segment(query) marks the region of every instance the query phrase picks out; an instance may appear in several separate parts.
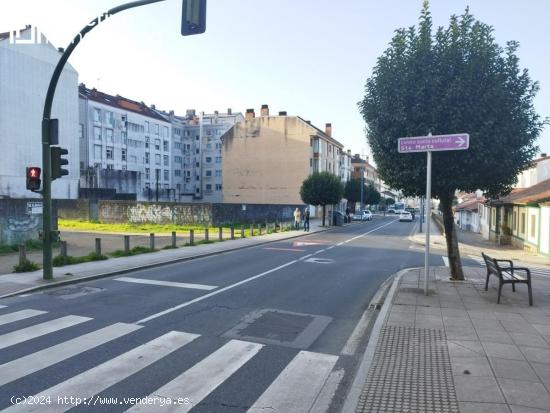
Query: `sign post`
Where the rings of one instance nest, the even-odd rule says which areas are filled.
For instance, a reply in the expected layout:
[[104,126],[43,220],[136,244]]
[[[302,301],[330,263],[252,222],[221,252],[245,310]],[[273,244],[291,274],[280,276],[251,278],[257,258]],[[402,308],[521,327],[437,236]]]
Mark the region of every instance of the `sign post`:
[[431,202],[432,160],[432,152],[437,151],[464,150],[469,149],[469,134],[465,133],[460,134],[442,135],[433,136],[430,132],[428,136],[399,138],[398,141],[398,152],[401,153],[427,152],[426,196],[424,205],[426,217],[425,238],[425,249],[424,292],[428,296],[429,286],[429,267],[430,245]]

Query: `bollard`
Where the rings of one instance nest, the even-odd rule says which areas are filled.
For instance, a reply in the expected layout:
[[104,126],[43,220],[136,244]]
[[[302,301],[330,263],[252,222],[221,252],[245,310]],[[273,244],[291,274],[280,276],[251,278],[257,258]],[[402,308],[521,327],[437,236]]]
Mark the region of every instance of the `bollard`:
[[205,236],[204,240],[207,241],[209,241],[209,229],[207,228],[205,228]]
[[250,235],[251,237],[254,236],[254,229],[253,225],[250,225]]
[[27,261],[26,254],[26,248],[24,244],[20,244],[22,245],[19,245],[19,265],[22,266]]
[[149,247],[151,250],[155,249],[155,235],[154,233],[150,233],[149,238]]
[[245,238],[245,232],[244,227],[242,224],[240,229],[241,237],[241,238]]
[[232,225],[230,228],[231,235],[231,239],[233,240],[235,239],[234,228]]
[[95,254],[98,256],[102,255],[101,252],[101,238],[95,238]]
[[125,235],[124,238],[124,250],[127,255],[130,251],[130,237],[129,235]]
[[67,242],[65,241],[60,241],[60,256],[65,257],[67,257]]
[[171,243],[172,248],[177,248],[176,239],[176,232],[174,231],[172,231],[172,245]]
[[194,230],[192,229],[190,229],[190,236],[189,245],[194,245]]
[[277,229],[278,225],[277,220],[274,224],[274,233],[277,233]]
[[220,225],[219,230],[219,241],[223,241],[223,229]]
[[258,231],[259,235],[262,235],[262,228],[260,224],[258,224]]

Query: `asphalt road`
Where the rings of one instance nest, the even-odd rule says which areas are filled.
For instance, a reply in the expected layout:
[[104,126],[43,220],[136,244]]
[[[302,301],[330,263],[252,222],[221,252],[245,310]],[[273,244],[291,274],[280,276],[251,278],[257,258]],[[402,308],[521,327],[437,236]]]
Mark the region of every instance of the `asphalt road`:
[[[325,232],[190,261],[7,299],[0,303],[0,338],[0,409],[9,408],[16,397],[40,395],[7,411],[92,411],[96,412],[147,411],[186,411],[194,406],[193,412],[235,412],[269,410],[287,412],[339,410],[361,355],[361,345],[349,352],[348,341],[377,289],[389,276],[403,268],[423,266],[423,251],[412,246],[408,238],[417,223],[400,223],[393,217],[378,217],[371,222],[355,224]],[[432,265],[444,265],[440,255],[433,254]],[[152,396],[139,402],[125,398]]]

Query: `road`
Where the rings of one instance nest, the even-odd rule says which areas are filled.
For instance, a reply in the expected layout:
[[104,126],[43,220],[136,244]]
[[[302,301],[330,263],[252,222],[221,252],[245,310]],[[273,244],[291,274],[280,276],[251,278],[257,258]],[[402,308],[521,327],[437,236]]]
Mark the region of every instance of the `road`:
[[[393,217],[377,217],[372,222],[355,224],[329,231],[176,264],[159,267],[0,301],[0,343],[0,408],[9,411],[67,411],[86,398],[75,411],[113,412],[146,411],[240,412],[266,410],[288,412],[339,410],[359,362],[365,339],[365,329],[354,330],[379,286],[391,275],[403,268],[423,266],[423,251],[412,246],[408,237],[417,223],[400,223]],[[39,395],[28,400],[36,403],[12,405],[13,397]],[[444,265],[440,255],[433,254],[432,265]],[[142,398],[139,403],[124,398]]]

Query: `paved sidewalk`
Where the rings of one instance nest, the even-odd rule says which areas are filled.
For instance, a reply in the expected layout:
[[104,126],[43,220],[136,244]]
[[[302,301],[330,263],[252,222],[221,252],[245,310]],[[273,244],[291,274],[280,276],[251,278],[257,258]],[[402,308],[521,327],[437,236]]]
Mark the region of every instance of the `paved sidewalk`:
[[7,296],[26,292],[57,285],[71,283],[86,279],[90,279],[128,272],[138,269],[157,266],[168,263],[181,261],[262,244],[301,236],[318,232],[325,231],[335,227],[322,227],[320,221],[311,221],[311,232],[307,233],[302,230],[275,233],[245,238],[240,238],[240,232],[236,230],[234,240],[174,249],[161,250],[157,252],[141,254],[129,257],[113,258],[106,260],[59,267],[54,267],[54,279],[50,281],[42,280],[42,270],[24,273],[13,273],[0,275],[0,298]]
[[488,292],[484,291],[485,268],[465,267],[466,282],[449,281],[448,267],[432,268],[429,296],[423,295],[423,269],[407,270],[398,275],[382,309],[379,334],[372,333],[378,340],[370,344],[372,356],[365,383],[356,412],[492,412],[523,413],[550,412],[550,278],[534,276],[533,281],[534,306],[529,307],[526,285],[518,285],[515,294],[508,284],[504,287],[500,305],[496,304],[498,281],[492,275]]

